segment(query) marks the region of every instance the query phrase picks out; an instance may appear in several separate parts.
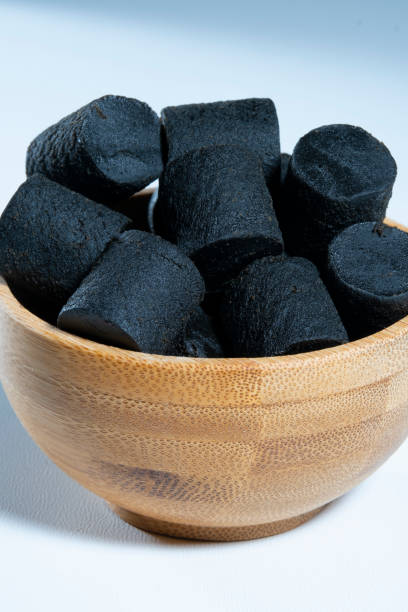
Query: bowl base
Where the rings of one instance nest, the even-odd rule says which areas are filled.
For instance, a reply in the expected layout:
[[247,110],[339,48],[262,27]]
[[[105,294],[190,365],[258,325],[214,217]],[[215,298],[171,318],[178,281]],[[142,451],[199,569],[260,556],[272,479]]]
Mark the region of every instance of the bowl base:
[[153,518],[132,512],[114,504],[109,504],[113,511],[123,520],[129,524],[145,531],[177,538],[210,541],[239,541],[255,539],[279,534],[290,530],[302,524],[312,518],[323,509],[325,505],[303,514],[290,518],[263,524],[233,527],[217,527],[182,524],[183,523],[175,523]]

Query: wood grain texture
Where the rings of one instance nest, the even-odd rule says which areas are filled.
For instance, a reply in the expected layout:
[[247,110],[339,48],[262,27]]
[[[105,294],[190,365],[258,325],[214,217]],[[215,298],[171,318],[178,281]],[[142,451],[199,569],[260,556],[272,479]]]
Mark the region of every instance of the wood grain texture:
[[21,306],[2,280],[0,284],[0,377],[17,416],[38,445],[64,471],[87,488],[106,499],[125,520],[142,528],[181,537],[221,540],[246,539],[283,532],[309,519],[323,506],[353,487],[373,472],[402,442],[408,434],[408,317],[370,337],[338,347],[294,356],[250,359],[200,359],[147,355],[106,346],[65,333],[42,321]]

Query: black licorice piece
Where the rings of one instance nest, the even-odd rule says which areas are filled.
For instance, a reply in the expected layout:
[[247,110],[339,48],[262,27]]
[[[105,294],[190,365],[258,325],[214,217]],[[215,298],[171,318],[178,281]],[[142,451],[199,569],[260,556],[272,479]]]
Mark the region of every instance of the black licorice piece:
[[376,223],[368,222],[349,226],[333,240],[328,249],[328,275],[330,292],[351,338],[356,339],[376,332],[394,323],[408,314],[408,235],[399,229]]
[[315,267],[310,261],[300,258],[279,259],[266,257],[252,263],[231,283],[221,303],[219,311],[219,328],[222,332],[226,350],[232,357],[257,357],[290,354],[321,349],[348,342],[347,334],[334,305]]
[[320,267],[326,262],[328,245],[335,235],[348,226],[358,222],[383,221],[397,171],[395,162],[386,146],[361,128],[348,125],[339,124],[320,127],[311,131],[300,139],[293,152],[286,177],[283,197],[274,203],[287,250],[291,254],[310,258]]
[[242,145],[256,153],[261,159],[267,183],[272,185],[280,168],[280,146],[279,125],[275,106],[272,100],[265,98],[252,98],[239,100],[176,106],[170,106],[162,110],[162,120],[167,148],[168,161],[172,161],[190,151],[201,147],[224,144],[231,144]]
[[196,264],[206,281],[207,289],[215,289],[234,276],[247,264],[257,258],[281,253],[283,247],[282,238],[258,157],[243,147],[232,145],[221,145],[196,149],[167,164],[160,181],[158,202],[155,207],[154,220],[155,232],[178,245]]
[[[9,283],[17,296],[21,295],[28,308],[31,297],[40,304],[44,301],[44,309],[57,313],[82,280],[113,238],[130,225],[130,219],[77,193],[73,192],[41,175],[34,175],[23,183],[9,202],[0,219],[0,272]],[[38,311],[38,305],[32,308]]]
[[175,346],[195,307],[199,305],[204,293],[204,283],[196,267],[177,247],[155,235],[135,230],[124,233],[112,243],[60,312],[57,325],[64,330],[111,345],[155,354],[174,354]]
[[[216,321],[218,311],[224,295],[227,291],[229,286],[233,279],[230,279],[229,281],[221,285],[215,290],[206,292],[202,305],[203,310],[211,317],[215,318]],[[274,256],[269,256],[269,261],[282,261],[287,258],[287,254],[283,252],[278,255]]]
[[160,120],[154,111],[144,102],[121,96],[107,95],[91,102],[43,131],[30,145],[27,152],[26,166],[27,174],[41,173],[73,190],[83,194],[92,199],[114,208],[115,201],[125,199],[146,186],[158,177],[162,169],[162,163],[160,139]]
[[224,356],[222,347],[215,331],[210,317],[205,313],[201,307],[197,307],[194,311],[188,322],[184,333],[180,341],[178,350],[175,354],[183,356],[206,358],[219,358]]

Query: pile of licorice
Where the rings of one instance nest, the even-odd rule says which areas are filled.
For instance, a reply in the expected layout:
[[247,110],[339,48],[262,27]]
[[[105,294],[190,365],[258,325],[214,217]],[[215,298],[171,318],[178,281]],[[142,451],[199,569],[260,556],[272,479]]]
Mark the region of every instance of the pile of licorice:
[[[145,102],[110,94],[90,103],[45,130],[30,144],[27,154],[27,179],[18,189],[0,218],[0,272],[17,298],[36,315],[66,331],[113,346],[149,353],[194,357],[256,357],[292,354],[335,346],[378,331],[408,314],[408,234],[383,224],[397,171],[395,162],[386,146],[361,128],[339,123],[314,129],[299,140],[291,156],[280,151],[279,125],[274,104],[270,99],[253,99],[166,107],[159,118]],[[157,178],[160,186],[150,198],[133,196]]]

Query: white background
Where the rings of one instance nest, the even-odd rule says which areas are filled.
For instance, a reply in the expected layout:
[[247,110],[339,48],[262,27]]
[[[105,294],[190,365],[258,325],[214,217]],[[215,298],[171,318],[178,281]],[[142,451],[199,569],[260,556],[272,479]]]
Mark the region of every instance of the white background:
[[[267,95],[275,100],[280,118],[283,150],[290,151],[299,137],[313,127],[332,122],[350,122],[366,128],[388,145],[400,169],[388,215],[408,224],[407,81],[407,10],[405,2],[297,1],[224,3],[212,0],[202,3],[159,0],[153,5],[123,0],[114,2],[85,0],[62,2],[0,2],[0,211],[23,179],[26,144],[43,128],[91,99],[110,92],[144,99],[157,111],[169,104]],[[41,453],[20,426],[0,388],[0,610],[46,612],[160,610],[341,612],[408,611],[407,575],[408,443],[403,446],[376,474],[310,522],[292,532],[264,540],[229,544],[191,543],[147,534],[123,524],[100,500],[69,479]]]

